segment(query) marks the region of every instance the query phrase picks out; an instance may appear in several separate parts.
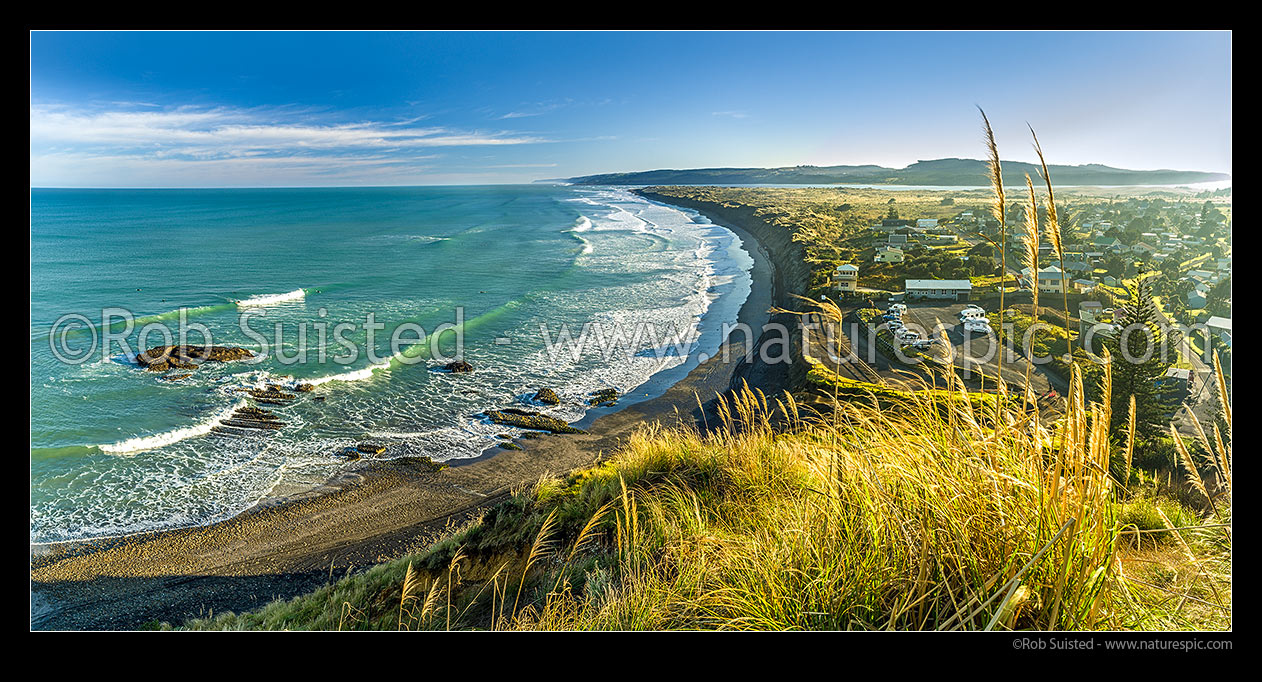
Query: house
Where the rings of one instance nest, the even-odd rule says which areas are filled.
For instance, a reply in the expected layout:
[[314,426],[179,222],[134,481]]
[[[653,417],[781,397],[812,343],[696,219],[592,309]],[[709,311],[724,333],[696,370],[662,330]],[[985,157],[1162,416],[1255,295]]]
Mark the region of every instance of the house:
[[1094,281],[1087,279],[1075,279],[1072,283],[1074,291],[1078,293],[1089,293],[1095,290],[1097,285]]
[[971,293],[972,285],[970,280],[913,279],[909,279],[904,281],[907,297],[945,299],[966,300]]
[[1227,346],[1231,347],[1231,318],[1225,318],[1217,316],[1212,316],[1205,323],[1206,328],[1212,333],[1218,335]]
[[1079,335],[1085,338],[1090,334],[1094,334],[1113,335],[1116,331],[1116,327],[1112,324],[1104,321],[1103,304],[1098,301],[1084,301],[1079,304],[1079,318],[1080,322]]
[[1217,283],[1219,276],[1217,272],[1197,269],[1187,272],[1188,277],[1204,281],[1210,283]]
[[1123,247],[1122,243],[1117,239],[1104,236],[1099,236],[1092,240],[1092,245],[1099,250],[1112,250],[1119,249]]
[[1101,283],[1107,286],[1115,287],[1119,286],[1120,282],[1116,277],[1110,275],[1106,275],[1101,279]]
[[1203,308],[1206,304],[1208,296],[1208,290],[1203,288],[1195,287],[1187,293],[1186,298],[1187,306],[1194,309],[1199,308]]
[[925,219],[917,219],[916,226],[921,229],[927,229],[936,228],[938,225],[938,219]]
[[[1039,270],[1037,274],[1037,284],[1038,288],[1041,293],[1061,293],[1062,289],[1062,279],[1067,279],[1066,273],[1056,266],[1051,266]],[[1021,272],[1022,280],[1028,285],[1032,280],[1030,268],[1026,267]]]
[[1225,271],[1229,272],[1231,268],[1231,258],[1219,258],[1216,262],[1216,269],[1220,271]]
[[903,250],[895,247],[887,247],[881,248],[879,247],[874,258],[874,262],[881,263],[902,263],[904,260],[904,254]]
[[1145,242],[1141,241],[1131,247],[1131,252],[1136,255],[1151,256],[1152,254],[1157,252],[1157,248]]
[[838,291],[845,292],[855,292],[857,289],[857,281],[859,268],[852,264],[843,264],[836,268],[833,275],[835,285]]
[[945,234],[943,235],[927,235],[923,238],[926,243],[932,245],[946,245],[958,243],[958,237],[954,234]]
[[889,234],[888,244],[908,244],[908,235],[902,234]]

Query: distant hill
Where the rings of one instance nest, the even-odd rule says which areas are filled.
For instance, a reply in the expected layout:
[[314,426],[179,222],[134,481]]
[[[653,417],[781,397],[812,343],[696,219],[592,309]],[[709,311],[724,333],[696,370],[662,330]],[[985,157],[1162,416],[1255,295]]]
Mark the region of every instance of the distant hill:
[[[916,162],[900,170],[873,165],[840,166],[802,166],[775,168],[719,168],[676,170],[670,169],[593,175],[569,178],[567,182],[583,185],[655,185],[672,184],[695,185],[730,184],[861,184],[980,186],[988,184],[986,165],[982,160],[950,158]],[[1196,171],[1120,169],[1097,164],[1074,166],[1050,166],[1049,171],[1057,185],[1156,185],[1185,184],[1229,180],[1229,174]],[[1003,161],[1004,184],[1023,185],[1025,173],[1038,180],[1038,165],[1023,162]]]

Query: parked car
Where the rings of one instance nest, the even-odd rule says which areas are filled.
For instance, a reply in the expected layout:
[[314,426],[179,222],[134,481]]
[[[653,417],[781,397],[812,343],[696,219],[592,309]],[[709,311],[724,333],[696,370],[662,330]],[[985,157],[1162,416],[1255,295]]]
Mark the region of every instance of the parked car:
[[987,319],[985,318],[978,318],[974,319],[969,319],[964,321],[964,330],[967,332],[971,332],[990,333],[992,330]]

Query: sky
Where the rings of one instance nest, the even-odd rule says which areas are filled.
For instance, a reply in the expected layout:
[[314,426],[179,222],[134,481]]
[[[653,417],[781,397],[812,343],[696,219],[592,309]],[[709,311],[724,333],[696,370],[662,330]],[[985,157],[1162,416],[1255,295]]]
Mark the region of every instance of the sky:
[[30,37],[30,180],[34,187],[193,187],[403,185],[513,183],[607,172],[678,168],[861,164],[902,167],[921,159],[983,157],[978,105],[990,116],[1004,160],[1033,160],[1027,123],[1035,128],[1050,163],[1231,172],[1231,36],[1229,32],[191,32],[31,32]]

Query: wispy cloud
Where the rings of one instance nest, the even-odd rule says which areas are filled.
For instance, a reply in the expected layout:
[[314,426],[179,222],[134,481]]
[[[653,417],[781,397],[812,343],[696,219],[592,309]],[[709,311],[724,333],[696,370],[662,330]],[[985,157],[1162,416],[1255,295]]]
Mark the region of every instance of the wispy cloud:
[[181,107],[172,108],[126,107],[91,110],[55,105],[37,105],[30,108],[31,181],[63,177],[62,172],[78,178],[93,170],[115,177],[129,173],[140,183],[174,172],[185,178],[197,173],[207,177],[229,176],[234,171],[263,176],[269,170],[329,177],[404,166],[418,172],[424,168],[423,160],[435,158],[433,149],[537,144],[551,141],[536,135],[500,130],[468,130],[418,124],[424,117],[393,121],[323,121],[319,113],[290,110]]
[[574,99],[565,99],[565,100],[542,102],[523,107],[519,109],[508,112],[495,117],[496,120],[505,120],[540,116],[574,104]]
[[729,111],[718,111],[712,112],[712,115],[718,117],[727,117],[739,119],[749,118],[749,114],[746,111],[733,110]]

